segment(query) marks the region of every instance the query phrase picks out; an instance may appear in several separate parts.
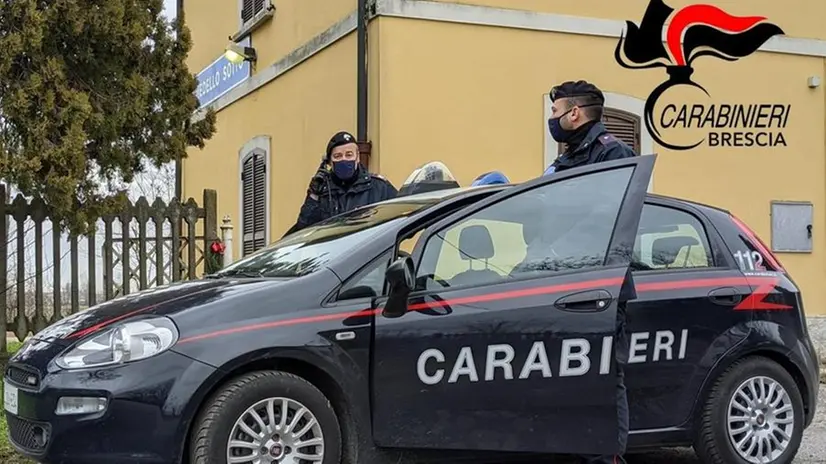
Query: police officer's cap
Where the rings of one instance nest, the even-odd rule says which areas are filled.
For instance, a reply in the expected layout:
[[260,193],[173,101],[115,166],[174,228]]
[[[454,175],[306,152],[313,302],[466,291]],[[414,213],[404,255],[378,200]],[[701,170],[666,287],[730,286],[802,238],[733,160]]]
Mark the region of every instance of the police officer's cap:
[[348,132],[344,131],[340,131],[335,134],[330,140],[327,145],[326,153],[326,157],[329,158],[333,149],[340,146],[352,143],[356,143],[356,139],[353,135]]
[[554,87],[550,90],[550,100],[553,102],[560,98],[584,97],[588,99],[590,103],[603,105],[605,101],[603,93],[595,85],[583,80],[578,81],[568,81]]

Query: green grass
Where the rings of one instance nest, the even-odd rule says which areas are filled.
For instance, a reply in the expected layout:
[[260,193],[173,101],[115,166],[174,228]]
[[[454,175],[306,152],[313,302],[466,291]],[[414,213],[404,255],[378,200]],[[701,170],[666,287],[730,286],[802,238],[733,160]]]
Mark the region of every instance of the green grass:
[[[7,464],[30,464],[33,462],[24,458],[16,452],[8,441],[8,432],[4,413],[0,415],[0,463]],[[8,351],[10,355],[17,351],[22,344],[19,342],[8,342]],[[5,368],[5,360],[0,360],[0,367],[4,368],[0,370],[0,372],[4,372]],[[0,398],[2,398],[2,383],[0,383]]]

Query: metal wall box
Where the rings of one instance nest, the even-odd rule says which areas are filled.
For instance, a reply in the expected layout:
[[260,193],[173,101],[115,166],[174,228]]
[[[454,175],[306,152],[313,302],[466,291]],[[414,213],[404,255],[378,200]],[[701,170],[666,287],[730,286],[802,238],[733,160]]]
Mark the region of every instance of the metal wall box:
[[788,201],[771,201],[771,246],[773,252],[806,253],[812,252],[813,220],[813,206],[811,202]]

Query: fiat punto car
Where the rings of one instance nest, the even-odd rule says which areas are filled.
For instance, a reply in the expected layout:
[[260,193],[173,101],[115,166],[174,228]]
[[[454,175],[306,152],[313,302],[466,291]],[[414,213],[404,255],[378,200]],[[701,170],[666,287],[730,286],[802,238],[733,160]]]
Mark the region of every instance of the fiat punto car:
[[[4,402],[11,441],[20,452],[40,462],[71,463],[315,464],[529,460],[548,454],[617,452],[616,361],[622,359],[630,406],[629,450],[692,445],[706,464],[790,463],[815,412],[818,380],[816,355],[808,335],[800,291],[778,260],[747,225],[725,210],[646,192],[656,156],[645,156],[568,170],[522,184],[451,189],[401,197],[346,213],[288,236],[206,278],[151,289],[109,301],[61,320],[32,337],[10,361],[5,374]],[[617,314],[625,314],[626,352],[616,352]]]

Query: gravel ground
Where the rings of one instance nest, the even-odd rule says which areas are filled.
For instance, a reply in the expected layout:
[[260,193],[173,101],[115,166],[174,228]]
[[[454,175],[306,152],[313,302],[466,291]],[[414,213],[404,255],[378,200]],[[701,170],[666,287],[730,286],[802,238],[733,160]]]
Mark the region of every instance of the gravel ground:
[[[818,397],[819,399],[816,416],[813,422],[804,434],[803,442],[795,460],[793,464],[822,464],[826,459],[826,385],[821,383]],[[627,456],[628,464],[701,464],[691,449],[686,450],[672,450]]]

